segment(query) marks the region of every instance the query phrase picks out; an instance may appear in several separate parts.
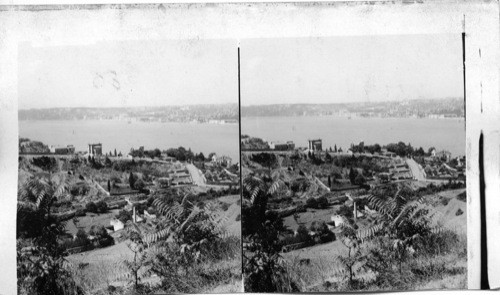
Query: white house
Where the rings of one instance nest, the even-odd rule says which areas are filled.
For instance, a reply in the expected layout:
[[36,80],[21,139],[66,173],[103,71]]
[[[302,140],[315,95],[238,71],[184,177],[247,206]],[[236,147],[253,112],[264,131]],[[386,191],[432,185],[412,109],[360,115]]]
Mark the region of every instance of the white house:
[[110,220],[110,224],[113,228],[114,231],[116,231],[120,230],[124,228],[124,223],[119,220],[115,218],[114,218]]
[[232,160],[229,156],[222,156],[218,157],[218,156],[214,154],[212,157],[212,162],[220,165],[224,164],[227,167],[231,166]]
[[332,217],[331,215],[331,220],[334,224],[335,227],[337,227],[341,225],[342,224],[344,224],[344,218],[342,216],[338,215],[333,215]]

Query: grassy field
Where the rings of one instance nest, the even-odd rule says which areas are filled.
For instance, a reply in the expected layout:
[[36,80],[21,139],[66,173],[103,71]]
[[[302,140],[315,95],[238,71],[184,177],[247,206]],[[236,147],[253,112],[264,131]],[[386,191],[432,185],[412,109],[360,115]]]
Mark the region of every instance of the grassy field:
[[305,225],[308,229],[312,223],[312,222],[317,221],[317,222],[321,221],[330,222],[331,220],[331,216],[334,215],[339,206],[332,206],[331,208],[325,209],[314,209],[308,208],[306,212],[298,213],[298,218],[296,221],[293,215],[288,216],[283,219],[284,225],[290,229],[294,231],[300,226],[298,225]]
[[127,279],[123,276],[127,271],[122,261],[133,259],[133,252],[129,249],[127,245],[130,241],[126,241],[109,247],[94,250],[68,256],[67,260],[72,264],[71,268],[76,275],[77,283],[84,287],[84,289],[90,291],[100,289],[108,286],[111,284],[121,284],[126,283]]
[[110,220],[117,214],[119,210],[111,210],[107,213],[100,214],[90,213],[86,213],[86,216],[77,217],[78,221],[76,226],[74,222],[70,220],[66,222],[66,226],[65,228],[67,232],[73,235],[77,233],[78,229],[84,229],[87,233],[93,225],[98,226],[96,225],[109,226],[110,224]]
[[226,203],[230,207],[225,211],[224,215],[227,219],[226,223],[226,227],[228,234],[240,237],[241,235],[241,220],[237,220],[237,218],[241,213],[240,195],[232,195],[230,196],[226,196],[216,199],[220,202]]

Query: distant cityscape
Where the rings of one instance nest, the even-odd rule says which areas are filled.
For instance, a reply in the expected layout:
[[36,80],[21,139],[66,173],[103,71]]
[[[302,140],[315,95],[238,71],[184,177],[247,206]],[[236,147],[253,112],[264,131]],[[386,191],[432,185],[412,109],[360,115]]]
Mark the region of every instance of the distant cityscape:
[[393,101],[377,102],[342,103],[330,104],[284,104],[266,105],[242,106],[242,117],[262,117],[285,116],[329,116],[362,117],[380,117],[419,118],[464,118],[464,103],[463,98],[444,98],[442,99],[424,99]]
[[27,109],[19,110],[19,120],[125,120],[131,122],[135,121],[140,122],[184,122],[207,123],[216,123],[221,124],[238,122],[238,104],[219,104],[217,105],[203,105],[152,107],[97,108],[58,108],[36,109]]
[[[380,117],[417,118],[464,118],[464,103],[463,98],[445,98],[443,99],[422,99],[399,101],[349,103],[323,104],[286,104],[241,106],[241,117],[305,116],[332,116],[355,117]],[[93,108],[64,108],[30,109],[19,110],[19,120],[122,120],[144,122],[181,122],[212,123],[221,124],[238,122],[238,104],[222,104],[217,105],[168,106],[160,107]]]

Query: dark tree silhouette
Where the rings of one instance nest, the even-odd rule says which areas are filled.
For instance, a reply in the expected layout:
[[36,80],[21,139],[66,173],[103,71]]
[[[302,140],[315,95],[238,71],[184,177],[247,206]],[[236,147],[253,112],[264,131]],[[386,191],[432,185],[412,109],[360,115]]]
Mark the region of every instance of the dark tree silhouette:
[[134,188],[135,181],[134,176],[132,172],[130,172],[129,177],[129,185],[131,189],[135,189]]

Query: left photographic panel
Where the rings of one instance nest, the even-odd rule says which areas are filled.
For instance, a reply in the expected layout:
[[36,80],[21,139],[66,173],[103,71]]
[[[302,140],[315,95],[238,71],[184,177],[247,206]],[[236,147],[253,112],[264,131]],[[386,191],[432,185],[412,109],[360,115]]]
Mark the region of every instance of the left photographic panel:
[[116,41],[107,40],[80,45],[44,45],[22,42],[18,48],[18,92],[19,144],[17,239],[18,294],[147,294],[170,293],[233,293],[242,291],[241,272],[241,204],[240,197],[237,40],[228,39],[197,39]]

